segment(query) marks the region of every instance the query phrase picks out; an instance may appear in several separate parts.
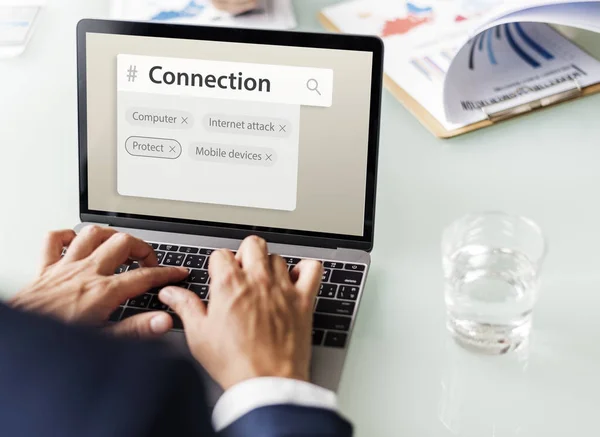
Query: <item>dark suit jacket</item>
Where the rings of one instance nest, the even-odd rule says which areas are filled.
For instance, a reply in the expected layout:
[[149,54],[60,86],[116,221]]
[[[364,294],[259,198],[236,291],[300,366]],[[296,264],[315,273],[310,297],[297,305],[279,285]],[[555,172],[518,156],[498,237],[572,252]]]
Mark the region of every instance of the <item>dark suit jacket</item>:
[[212,427],[201,380],[193,366],[188,360],[169,354],[160,344],[113,338],[90,329],[65,325],[51,319],[12,310],[0,303],[0,436],[11,437],[177,437],[183,436],[206,437],[212,436],[237,437],[247,436],[260,437],[347,437],[352,435],[352,426],[334,412],[313,408],[283,405],[260,408],[249,413],[217,434]]

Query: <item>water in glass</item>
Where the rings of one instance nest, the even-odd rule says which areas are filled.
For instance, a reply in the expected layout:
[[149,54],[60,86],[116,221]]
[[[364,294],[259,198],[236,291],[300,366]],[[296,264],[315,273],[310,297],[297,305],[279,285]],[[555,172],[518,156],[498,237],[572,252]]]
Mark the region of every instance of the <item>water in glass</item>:
[[511,249],[474,244],[465,246],[444,257],[445,285],[445,296],[448,314],[448,327],[458,342],[468,348],[493,354],[501,354],[517,348],[528,338],[531,328],[531,314],[538,293],[539,285],[536,265],[523,252]]

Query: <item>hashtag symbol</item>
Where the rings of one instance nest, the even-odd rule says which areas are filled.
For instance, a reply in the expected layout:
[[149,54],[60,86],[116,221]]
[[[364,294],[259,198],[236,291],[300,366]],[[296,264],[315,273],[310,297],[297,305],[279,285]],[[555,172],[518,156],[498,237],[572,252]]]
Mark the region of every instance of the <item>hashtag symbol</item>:
[[129,69],[127,71],[127,78],[129,82],[135,82],[135,81],[137,77],[137,66],[130,65]]

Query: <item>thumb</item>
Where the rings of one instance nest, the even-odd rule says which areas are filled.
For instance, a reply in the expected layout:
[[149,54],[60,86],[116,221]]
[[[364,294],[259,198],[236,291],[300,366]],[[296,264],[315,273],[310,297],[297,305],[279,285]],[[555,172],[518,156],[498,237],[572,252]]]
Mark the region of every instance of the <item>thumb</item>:
[[207,313],[206,307],[200,298],[192,292],[186,289],[178,287],[170,286],[162,289],[159,294],[159,299],[166,305],[170,306],[175,313],[181,318],[185,330],[188,331],[202,323]]
[[163,335],[171,329],[173,324],[171,317],[167,314],[163,312],[158,312],[154,311],[136,315],[111,326],[107,328],[108,331],[118,335],[130,336],[142,339],[151,338]]

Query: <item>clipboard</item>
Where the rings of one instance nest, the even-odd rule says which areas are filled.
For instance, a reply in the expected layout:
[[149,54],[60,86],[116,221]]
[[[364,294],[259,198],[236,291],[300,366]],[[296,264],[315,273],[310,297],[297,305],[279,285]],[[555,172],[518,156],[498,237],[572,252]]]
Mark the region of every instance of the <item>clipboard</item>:
[[[581,88],[575,80],[571,89],[561,91],[552,95],[507,109],[497,111],[481,108],[487,119],[453,130],[448,130],[405,90],[384,73],[383,83],[386,89],[410,111],[419,121],[425,127],[438,138],[447,139],[474,131],[520,116],[541,110],[562,103],[593,94],[600,93],[600,83]],[[323,27],[332,32],[341,33],[340,29],[323,13],[319,11],[318,18]]]

